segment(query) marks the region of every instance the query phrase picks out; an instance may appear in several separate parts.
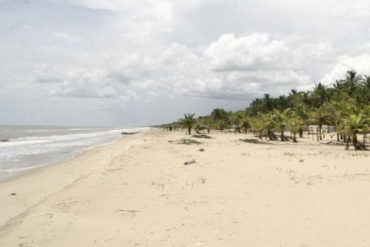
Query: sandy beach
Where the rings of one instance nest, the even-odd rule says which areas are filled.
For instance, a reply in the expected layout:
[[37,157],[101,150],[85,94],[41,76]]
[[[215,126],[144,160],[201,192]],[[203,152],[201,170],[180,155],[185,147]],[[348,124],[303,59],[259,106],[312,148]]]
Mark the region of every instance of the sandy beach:
[[[247,135],[241,134],[214,132],[210,134],[213,139],[195,139],[202,144],[194,145],[177,144],[179,139],[188,138],[183,131],[167,131],[154,129],[125,137],[115,143],[90,150],[69,161],[31,171],[16,178],[0,183],[0,246],[7,247],[123,246],[230,246],[323,247],[370,246],[370,153],[362,151],[345,151],[343,146],[320,144],[310,139],[299,139],[299,143],[281,142],[255,144],[239,141]],[[192,157],[196,159],[196,163],[185,166],[183,162]]]

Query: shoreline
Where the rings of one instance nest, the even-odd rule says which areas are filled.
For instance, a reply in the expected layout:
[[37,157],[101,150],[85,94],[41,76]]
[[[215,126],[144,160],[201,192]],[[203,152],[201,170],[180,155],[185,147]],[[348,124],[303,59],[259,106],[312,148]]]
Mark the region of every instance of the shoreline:
[[[110,142],[85,149],[71,157],[65,160],[44,165],[28,169],[28,170],[9,178],[0,181],[0,193],[0,198],[6,195],[3,190],[8,190],[10,195],[15,192],[17,197],[23,194],[15,191],[18,189],[13,189],[14,191],[11,190],[12,186],[21,183],[27,183],[31,180],[31,182],[35,182],[34,180],[35,178],[44,176],[45,173],[51,175],[58,177],[55,173],[66,170],[69,166],[73,165],[77,165],[77,167],[73,167],[78,170],[79,166],[79,160],[83,159],[97,152],[101,152],[102,149],[108,149],[112,146],[114,146],[118,143],[123,143],[123,145],[129,146],[132,141],[134,141],[129,139],[135,139],[135,135],[131,135],[132,138],[127,138],[127,136],[123,136],[116,140]],[[48,189],[43,193],[46,195],[39,195],[38,198],[42,198],[46,197],[55,190],[60,187],[72,181],[81,174],[74,174],[74,177],[67,178],[59,184],[53,188]],[[28,207],[27,205],[20,210],[18,210],[9,217],[9,215],[6,217],[10,219],[16,217],[21,214],[19,211],[26,211]],[[7,220],[4,221],[0,214],[0,230],[7,225]],[[140,135],[147,130],[143,130],[136,135]],[[31,202],[26,204],[34,205],[37,202]],[[50,187],[53,187],[52,183]]]
[[[370,227],[370,199],[366,197],[370,184],[370,167],[368,163],[370,153],[358,151],[345,151],[342,146],[322,145],[305,138],[297,144],[279,142],[269,145],[245,143],[239,140],[252,135],[216,132],[210,133],[211,139],[196,139],[200,144],[184,145],[177,142],[183,138],[191,138],[183,132],[153,129],[128,136],[108,145],[89,150],[69,161],[46,167],[34,173],[0,184],[0,196],[2,211],[0,215],[0,240],[4,246],[46,247],[83,246],[216,246],[284,246],[288,247],[307,246],[327,246],[346,247],[352,245],[363,247],[370,245],[369,231]],[[192,157],[197,161],[193,164],[185,166],[183,162]]]
[[[121,134],[123,133],[117,133],[117,135],[114,139],[99,143],[79,149],[69,153],[64,154],[56,154],[54,159],[49,161],[43,162],[30,166],[22,167],[18,167],[13,169],[9,168],[10,172],[5,172],[2,174],[0,174],[0,184],[5,181],[16,178],[21,175],[29,172],[35,169],[39,169],[48,166],[50,166],[69,161],[89,150],[103,146],[111,144],[123,138],[128,135]],[[146,126],[141,128],[136,127],[131,129],[126,128],[125,130],[128,130],[128,134],[130,131],[134,131],[134,133],[139,133],[146,130]],[[44,125],[39,127],[45,127]],[[117,131],[120,132],[122,131]]]
[[95,145],[95,146],[88,147],[84,149],[79,150],[75,153],[71,155],[71,156],[61,160],[43,164],[33,166],[29,167],[26,167],[19,170],[25,170],[18,172],[14,172],[15,174],[11,176],[3,178],[0,178],[0,186],[2,185],[1,184],[20,177],[25,176],[29,173],[33,173],[38,171],[39,170],[43,169],[57,165],[61,165],[74,159],[81,155],[84,155],[86,151],[87,152],[94,149],[112,144],[121,140],[125,137],[123,136],[115,140],[111,141],[107,143]]

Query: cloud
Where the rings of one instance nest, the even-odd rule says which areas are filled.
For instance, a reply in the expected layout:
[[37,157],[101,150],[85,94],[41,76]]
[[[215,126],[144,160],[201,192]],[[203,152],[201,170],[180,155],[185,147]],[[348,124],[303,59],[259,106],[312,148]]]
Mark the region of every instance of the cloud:
[[223,71],[242,70],[254,70],[263,67],[267,69],[278,69],[279,66],[284,66],[281,55],[288,52],[288,47],[285,46],[283,41],[279,40],[270,40],[269,35],[267,34],[253,34],[244,37],[236,38],[234,34],[226,34],[221,36],[218,40],[212,43],[205,52],[205,55],[209,58],[212,65],[215,70]]
[[370,51],[369,53],[365,53],[360,55],[356,55],[352,56],[348,55],[341,56],[339,57],[337,62],[331,71],[324,75],[322,79],[322,83],[323,82],[326,84],[331,84],[338,80],[342,79],[346,76],[345,75],[348,70],[354,70],[363,75],[370,75],[370,69],[369,65],[370,59]]
[[[117,98],[149,100],[153,96],[162,95],[167,98],[177,95],[200,97],[214,99],[251,99],[267,92],[275,95],[287,92],[292,88],[301,89],[313,84],[313,78],[305,71],[308,65],[324,60],[332,54],[332,47],[328,41],[319,39],[310,39],[293,36],[273,36],[266,33],[254,33],[236,38],[235,34],[226,34],[202,49],[195,49],[176,43],[168,47],[163,47],[156,52],[137,51],[130,53],[119,53],[100,60],[96,64],[68,73],[65,83],[52,91],[52,95],[57,95],[62,97],[103,98]],[[135,95],[127,94],[128,91],[135,92]]]
[[54,89],[49,93],[53,96],[69,97],[84,98],[112,98],[117,96],[116,94],[117,92],[115,88],[108,82],[104,80],[104,75],[100,71],[96,71],[92,72],[85,70],[82,69],[70,72],[66,81],[65,81],[55,89]]
[[[0,60],[4,61],[0,69],[0,95],[28,95],[27,102],[38,101],[38,107],[45,101],[72,108],[78,102],[80,110],[84,108],[85,102],[89,102],[89,109],[97,115],[97,111],[110,109],[111,119],[146,119],[141,114],[148,109],[163,108],[170,109],[169,115],[173,116],[178,112],[197,112],[200,108],[205,111],[214,107],[228,107],[232,109],[245,106],[256,97],[269,93],[275,96],[289,91],[293,88],[306,89],[321,81],[330,84],[350,67],[362,73],[368,73],[367,65],[370,60],[369,32],[370,6],[366,0],[343,1],[339,0],[320,1],[316,0],[247,1],[237,0],[190,0],[186,1],[174,0],[125,0],[29,0],[27,5],[23,0],[1,1],[0,24],[2,45],[0,49]],[[5,97],[2,101],[10,111],[17,97]],[[116,109],[122,106],[134,109],[126,112],[128,116]],[[19,119],[22,119],[21,103],[17,103],[19,110]],[[44,114],[52,114],[46,110]]]

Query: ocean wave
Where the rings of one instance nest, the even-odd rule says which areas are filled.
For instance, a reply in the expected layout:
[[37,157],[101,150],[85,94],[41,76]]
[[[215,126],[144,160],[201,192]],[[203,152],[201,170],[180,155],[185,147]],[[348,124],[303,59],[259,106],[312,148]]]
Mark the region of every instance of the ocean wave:
[[56,142],[67,141],[86,139],[91,138],[108,135],[109,134],[115,134],[115,133],[119,134],[122,130],[110,130],[106,131],[102,131],[86,133],[68,134],[51,135],[47,136],[34,136],[22,137],[11,139],[7,142],[0,142],[0,147],[4,147],[15,146],[24,145],[43,144]]
[[66,159],[71,158],[84,151],[98,146],[107,144],[119,139],[122,138],[121,132],[131,133],[138,132],[149,129],[145,127],[140,128],[119,128],[99,130],[95,129],[87,131],[87,129],[82,128],[80,133],[68,133],[47,135],[23,136],[12,139],[8,142],[0,143],[0,179],[1,181],[2,174],[21,171],[27,169],[62,161]]

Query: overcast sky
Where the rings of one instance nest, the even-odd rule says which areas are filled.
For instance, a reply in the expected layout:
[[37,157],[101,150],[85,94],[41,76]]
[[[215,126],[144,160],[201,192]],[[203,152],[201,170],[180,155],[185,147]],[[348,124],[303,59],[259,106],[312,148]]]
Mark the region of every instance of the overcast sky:
[[354,69],[364,74],[370,74],[370,1],[363,0],[164,0],[0,0],[0,124],[79,125],[105,125],[140,126],[173,121],[181,117],[185,111],[199,115],[208,114],[213,108],[222,107],[228,110],[244,109],[255,98],[267,93],[276,96],[294,89],[308,89],[321,80],[325,84],[331,84],[349,69]]

